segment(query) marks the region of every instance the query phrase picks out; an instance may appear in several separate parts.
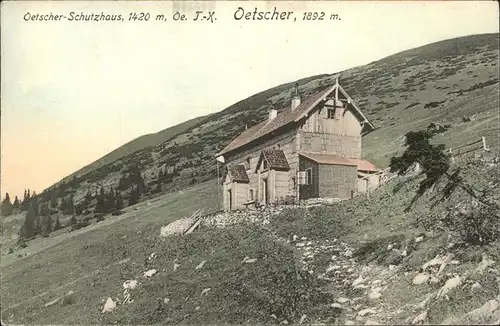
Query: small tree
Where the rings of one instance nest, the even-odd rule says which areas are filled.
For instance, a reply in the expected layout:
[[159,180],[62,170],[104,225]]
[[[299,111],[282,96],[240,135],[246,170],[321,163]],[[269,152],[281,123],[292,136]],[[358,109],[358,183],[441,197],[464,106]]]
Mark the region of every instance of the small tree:
[[15,199],[13,204],[13,208],[18,209],[19,209],[20,206],[20,202],[17,196],[15,196]]
[[76,224],[77,224],[78,220],[77,222],[77,219],[75,215],[72,215],[70,221],[70,225],[72,226]]
[[59,216],[56,216],[56,222],[54,228],[54,230],[58,230],[62,228],[59,218]]
[[480,196],[480,192],[472,186],[466,183],[460,173],[460,167],[451,172],[449,157],[444,153],[445,147],[443,144],[436,145],[429,143],[435,134],[429,127],[429,129],[415,132],[409,132],[405,135],[406,139],[405,143],[406,149],[404,153],[400,156],[392,157],[390,163],[390,171],[398,173],[399,175],[406,174],[409,169],[416,163],[420,164],[422,170],[421,174],[426,176],[420,183],[416,193],[406,210],[407,212],[418,199],[437,184],[440,180],[445,179],[446,181],[441,197],[436,199],[436,204],[449,198],[456,189],[460,188],[484,205],[492,206],[499,209],[500,207],[497,203],[485,200]]
[[35,209],[33,205],[28,205],[23,226],[22,235],[25,239],[33,236],[36,235],[36,222],[37,216],[35,212]]
[[[426,130],[406,133],[406,149],[403,154],[392,158],[390,164],[390,170],[399,174],[405,174],[415,163],[419,163],[422,169],[421,174],[426,176],[420,183],[415,195],[405,210],[410,210],[414,203],[429,190],[435,187],[443,180],[441,192],[432,199],[432,207],[450,198],[455,191],[460,188],[473,199],[470,203],[462,203],[454,207],[449,207],[449,211],[445,214],[426,214],[426,217],[418,219],[424,227],[429,229],[441,228],[448,232],[456,233],[465,242],[477,244],[483,244],[496,240],[500,235],[500,208],[494,196],[491,195],[487,188],[479,190],[467,183],[461,173],[461,167],[451,169],[449,157],[444,154],[444,145],[434,145],[429,142],[436,133],[431,127]],[[464,206],[457,210],[462,205]]]
[[48,235],[49,234],[52,232],[52,219],[50,213],[49,215],[45,217],[44,223],[45,225],[44,230],[44,234]]
[[116,210],[120,210],[123,209],[123,200],[120,192],[116,192],[115,199],[115,206]]
[[137,204],[139,200],[140,195],[139,191],[137,187],[133,187],[132,191],[131,191],[128,204],[129,204],[129,206]]
[[13,206],[11,202],[10,197],[8,193],[6,193],[5,199],[2,201],[1,210],[3,216],[9,216],[13,214]]

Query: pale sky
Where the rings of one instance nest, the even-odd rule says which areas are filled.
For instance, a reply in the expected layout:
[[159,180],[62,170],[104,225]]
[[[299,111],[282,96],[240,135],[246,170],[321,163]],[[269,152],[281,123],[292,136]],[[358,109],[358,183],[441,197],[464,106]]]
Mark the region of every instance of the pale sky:
[[[499,32],[497,2],[448,1],[442,2],[348,2],[340,1],[288,3],[284,1],[274,2],[232,2],[175,4],[171,2],[95,2],[23,1],[1,3],[1,193],[22,196],[25,187],[40,191],[136,137],[158,131],[195,117],[219,111],[244,98],[277,85],[316,74],[333,73],[377,60],[400,51],[438,41],[465,35]],[[70,12],[122,14],[126,22],[26,21],[22,18],[28,13],[61,14],[68,16]],[[272,9],[275,5],[278,11],[294,10],[297,21],[267,21],[235,20],[233,14],[241,6],[247,11]],[[172,21],[173,9],[182,10],[192,19],[196,10],[204,10],[215,11],[216,22]],[[339,14],[341,21],[302,21],[302,12],[313,10]],[[150,12],[150,21],[127,21],[130,12]],[[156,14],[166,14],[167,22],[156,22]]]

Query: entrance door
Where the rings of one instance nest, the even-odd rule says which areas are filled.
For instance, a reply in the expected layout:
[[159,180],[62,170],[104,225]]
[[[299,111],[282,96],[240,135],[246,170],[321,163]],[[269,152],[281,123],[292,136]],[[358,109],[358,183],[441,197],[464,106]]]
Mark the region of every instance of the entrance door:
[[269,193],[268,184],[268,180],[267,178],[262,180],[263,182],[263,198],[265,202],[266,205],[269,204]]
[[228,198],[228,202],[229,210],[232,210],[233,206],[232,199],[232,192],[230,188],[227,192],[228,192],[227,194]]

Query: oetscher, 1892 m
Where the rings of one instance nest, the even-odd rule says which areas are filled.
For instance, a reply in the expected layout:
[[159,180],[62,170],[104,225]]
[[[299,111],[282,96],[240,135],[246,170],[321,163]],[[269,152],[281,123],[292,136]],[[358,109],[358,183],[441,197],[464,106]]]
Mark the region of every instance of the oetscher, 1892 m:
[[260,11],[256,8],[252,11],[245,11],[245,9],[241,7],[238,7],[233,16],[235,20],[292,20],[294,11],[278,11],[276,7],[273,7],[273,10],[267,11]]

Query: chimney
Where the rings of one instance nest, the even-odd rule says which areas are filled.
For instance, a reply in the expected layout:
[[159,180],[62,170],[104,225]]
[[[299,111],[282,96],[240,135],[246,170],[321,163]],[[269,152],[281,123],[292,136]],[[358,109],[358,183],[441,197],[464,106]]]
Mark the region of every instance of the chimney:
[[278,111],[275,109],[271,109],[269,112],[269,117],[268,121],[272,121],[275,117],[276,118]]
[[300,99],[298,88],[298,83],[295,83],[295,88],[291,101],[291,109],[292,111],[297,108],[300,104],[301,100]]

